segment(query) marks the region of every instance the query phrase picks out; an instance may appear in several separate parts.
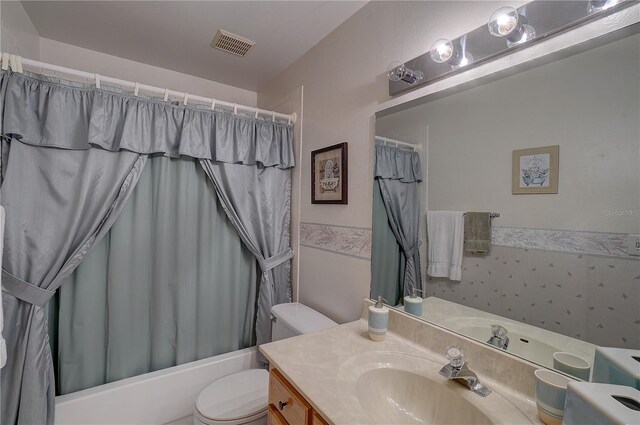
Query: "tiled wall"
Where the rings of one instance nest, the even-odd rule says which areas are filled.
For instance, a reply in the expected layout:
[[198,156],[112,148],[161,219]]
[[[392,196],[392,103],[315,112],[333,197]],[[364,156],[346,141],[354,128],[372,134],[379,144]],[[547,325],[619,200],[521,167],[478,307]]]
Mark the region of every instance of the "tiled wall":
[[[624,234],[498,227],[494,227],[492,233],[492,250],[489,256],[464,255],[462,282],[452,282],[447,279],[426,277],[426,296],[434,296],[604,346],[640,348],[640,259],[626,255]],[[301,222],[301,245],[370,261],[371,247],[371,229],[337,226]]]
[[462,282],[454,282],[441,278],[427,278],[427,296],[434,296],[486,311],[600,345],[630,348],[640,348],[640,261],[628,258],[557,252],[534,249],[494,246],[489,256],[464,255]]
[[354,227],[309,223],[300,223],[300,245],[358,258],[366,260],[370,260],[371,256],[371,242],[372,234],[371,229]]

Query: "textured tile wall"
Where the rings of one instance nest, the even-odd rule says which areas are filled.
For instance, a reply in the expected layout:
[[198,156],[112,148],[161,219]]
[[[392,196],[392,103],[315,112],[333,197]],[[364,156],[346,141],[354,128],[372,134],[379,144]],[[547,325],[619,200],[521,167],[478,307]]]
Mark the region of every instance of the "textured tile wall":
[[489,256],[464,255],[462,282],[454,282],[441,278],[427,278],[427,296],[434,296],[486,311],[600,345],[630,348],[640,348],[640,261],[634,259],[563,253],[540,250],[494,246]]
[[[431,295],[496,314],[600,345],[630,348],[640,348],[640,259],[626,255],[623,234],[500,227],[494,227],[492,234],[492,253],[487,256],[465,255],[463,265],[462,282],[452,282],[446,279],[426,277],[427,296]],[[301,245],[367,260],[371,254],[371,229],[308,223],[300,223]]]
[[320,224],[304,222],[300,224],[300,244],[304,246],[320,249],[340,254],[367,260],[371,259],[371,242],[372,234],[371,229]]

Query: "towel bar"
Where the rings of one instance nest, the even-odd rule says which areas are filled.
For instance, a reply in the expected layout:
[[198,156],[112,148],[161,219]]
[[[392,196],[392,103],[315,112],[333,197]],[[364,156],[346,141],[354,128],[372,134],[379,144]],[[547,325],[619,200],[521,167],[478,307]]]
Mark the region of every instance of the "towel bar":
[[[500,217],[500,213],[496,212],[492,212],[489,214],[490,218],[498,218]],[[466,215],[466,213],[463,213],[463,215]]]

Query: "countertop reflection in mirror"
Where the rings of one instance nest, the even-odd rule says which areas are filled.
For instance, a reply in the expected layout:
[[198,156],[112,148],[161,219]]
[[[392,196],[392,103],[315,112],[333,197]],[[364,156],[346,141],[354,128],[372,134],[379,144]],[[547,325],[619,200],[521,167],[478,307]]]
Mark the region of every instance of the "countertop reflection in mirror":
[[574,361],[584,360],[592,365],[596,346],[590,343],[505,317],[445,300],[433,296],[426,298],[423,302],[423,312],[421,317],[425,320],[473,338],[480,341],[490,343],[492,336],[492,326],[500,325],[506,330],[505,337],[509,339],[507,344],[501,349],[549,368],[554,368],[554,353],[568,353],[575,357]]

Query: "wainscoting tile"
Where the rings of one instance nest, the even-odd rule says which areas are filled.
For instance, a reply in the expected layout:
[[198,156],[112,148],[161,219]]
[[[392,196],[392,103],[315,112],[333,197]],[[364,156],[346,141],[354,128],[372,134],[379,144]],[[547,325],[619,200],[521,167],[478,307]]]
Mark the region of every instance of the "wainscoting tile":
[[503,299],[502,310],[502,315],[512,319],[546,329],[550,327],[549,317],[553,309],[553,305],[549,303],[547,298],[540,294],[529,292],[527,288],[520,287],[510,293],[506,293],[506,297]]
[[586,255],[494,246],[490,255],[484,257],[465,255],[463,261],[462,281],[454,282],[444,278],[426,278],[426,294],[499,315],[599,345],[629,348],[640,346],[640,264],[639,260]]
[[315,248],[370,261],[371,255],[371,243],[372,233],[371,229],[352,227],[345,227],[341,226],[300,222],[300,244],[304,246]]
[[587,320],[589,334],[597,337],[601,345],[628,348],[638,348],[640,344],[640,261],[628,261],[610,258],[594,258],[589,258],[588,275],[588,291]]
[[625,243],[625,234],[613,233],[588,232],[564,230],[534,229],[507,227],[492,227],[492,245],[518,248],[591,255],[628,258]]

